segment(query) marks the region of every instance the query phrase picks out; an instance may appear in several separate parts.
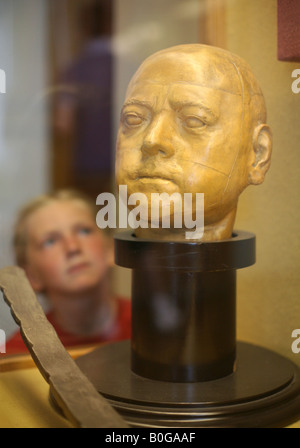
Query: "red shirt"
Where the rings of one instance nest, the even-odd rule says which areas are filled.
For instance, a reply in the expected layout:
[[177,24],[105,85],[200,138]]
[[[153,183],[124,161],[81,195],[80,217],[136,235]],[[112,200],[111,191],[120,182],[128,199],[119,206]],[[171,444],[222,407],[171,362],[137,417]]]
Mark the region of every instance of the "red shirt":
[[[65,347],[73,347],[83,345],[91,345],[104,342],[113,341],[118,341],[128,339],[131,337],[131,301],[126,299],[118,298],[117,300],[118,306],[117,317],[113,331],[108,335],[80,336],[69,333],[58,327],[53,321],[53,314],[51,311],[46,314],[49,321],[55,329],[58,336]],[[6,354],[9,355],[20,353],[28,353],[28,350],[21,336],[20,331],[17,331],[6,344]]]

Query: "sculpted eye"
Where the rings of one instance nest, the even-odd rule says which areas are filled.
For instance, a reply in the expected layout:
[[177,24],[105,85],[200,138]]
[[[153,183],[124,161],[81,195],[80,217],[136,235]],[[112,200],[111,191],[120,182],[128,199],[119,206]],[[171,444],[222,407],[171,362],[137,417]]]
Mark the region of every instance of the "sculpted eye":
[[141,116],[135,113],[125,113],[123,117],[123,122],[128,126],[138,126],[142,124],[144,120],[143,119]]
[[184,125],[189,128],[200,128],[205,126],[205,124],[199,117],[193,116],[189,116],[184,119]]

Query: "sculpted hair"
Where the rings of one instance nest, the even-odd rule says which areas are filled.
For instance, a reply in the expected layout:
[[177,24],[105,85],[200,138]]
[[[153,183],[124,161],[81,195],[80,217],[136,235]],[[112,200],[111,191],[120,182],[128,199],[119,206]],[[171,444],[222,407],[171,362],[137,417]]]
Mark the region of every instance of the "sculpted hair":
[[22,207],[19,212],[15,223],[13,239],[13,247],[17,265],[25,268],[26,262],[26,250],[28,242],[28,239],[26,223],[27,219],[36,211],[44,206],[57,201],[80,201],[86,205],[91,212],[91,214],[95,217],[97,212],[95,203],[90,198],[90,197],[76,190],[69,189],[53,191],[52,193],[41,195],[33,199]]

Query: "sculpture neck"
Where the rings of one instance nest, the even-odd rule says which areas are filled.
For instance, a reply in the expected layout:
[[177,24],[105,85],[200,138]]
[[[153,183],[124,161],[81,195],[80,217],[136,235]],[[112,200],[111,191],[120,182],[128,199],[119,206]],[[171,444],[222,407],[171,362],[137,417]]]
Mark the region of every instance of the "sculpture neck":
[[[213,224],[205,223],[204,232],[202,237],[197,240],[202,242],[211,241],[216,241],[231,238],[236,215],[237,207],[234,207],[227,215],[216,223],[215,221]],[[137,238],[146,239],[152,239],[166,241],[187,241],[186,232],[190,232],[192,229],[182,228],[178,229],[172,228],[159,228],[157,229],[149,227],[150,228],[137,228],[134,232]]]

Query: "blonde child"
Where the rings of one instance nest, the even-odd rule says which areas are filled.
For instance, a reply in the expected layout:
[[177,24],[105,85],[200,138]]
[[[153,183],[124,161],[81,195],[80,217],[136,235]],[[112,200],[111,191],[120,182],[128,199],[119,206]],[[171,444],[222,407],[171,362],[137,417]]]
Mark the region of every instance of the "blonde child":
[[[113,264],[113,244],[97,226],[95,205],[84,195],[75,191],[64,190],[41,196],[28,203],[20,212],[15,226],[14,245],[17,264],[24,269],[35,292],[45,294],[52,308],[46,315],[54,327],[63,344],[67,347],[126,339],[130,337],[131,319],[131,310],[130,301],[112,295],[110,288],[110,271]],[[26,348],[18,331],[7,344],[7,353],[23,352]]]

